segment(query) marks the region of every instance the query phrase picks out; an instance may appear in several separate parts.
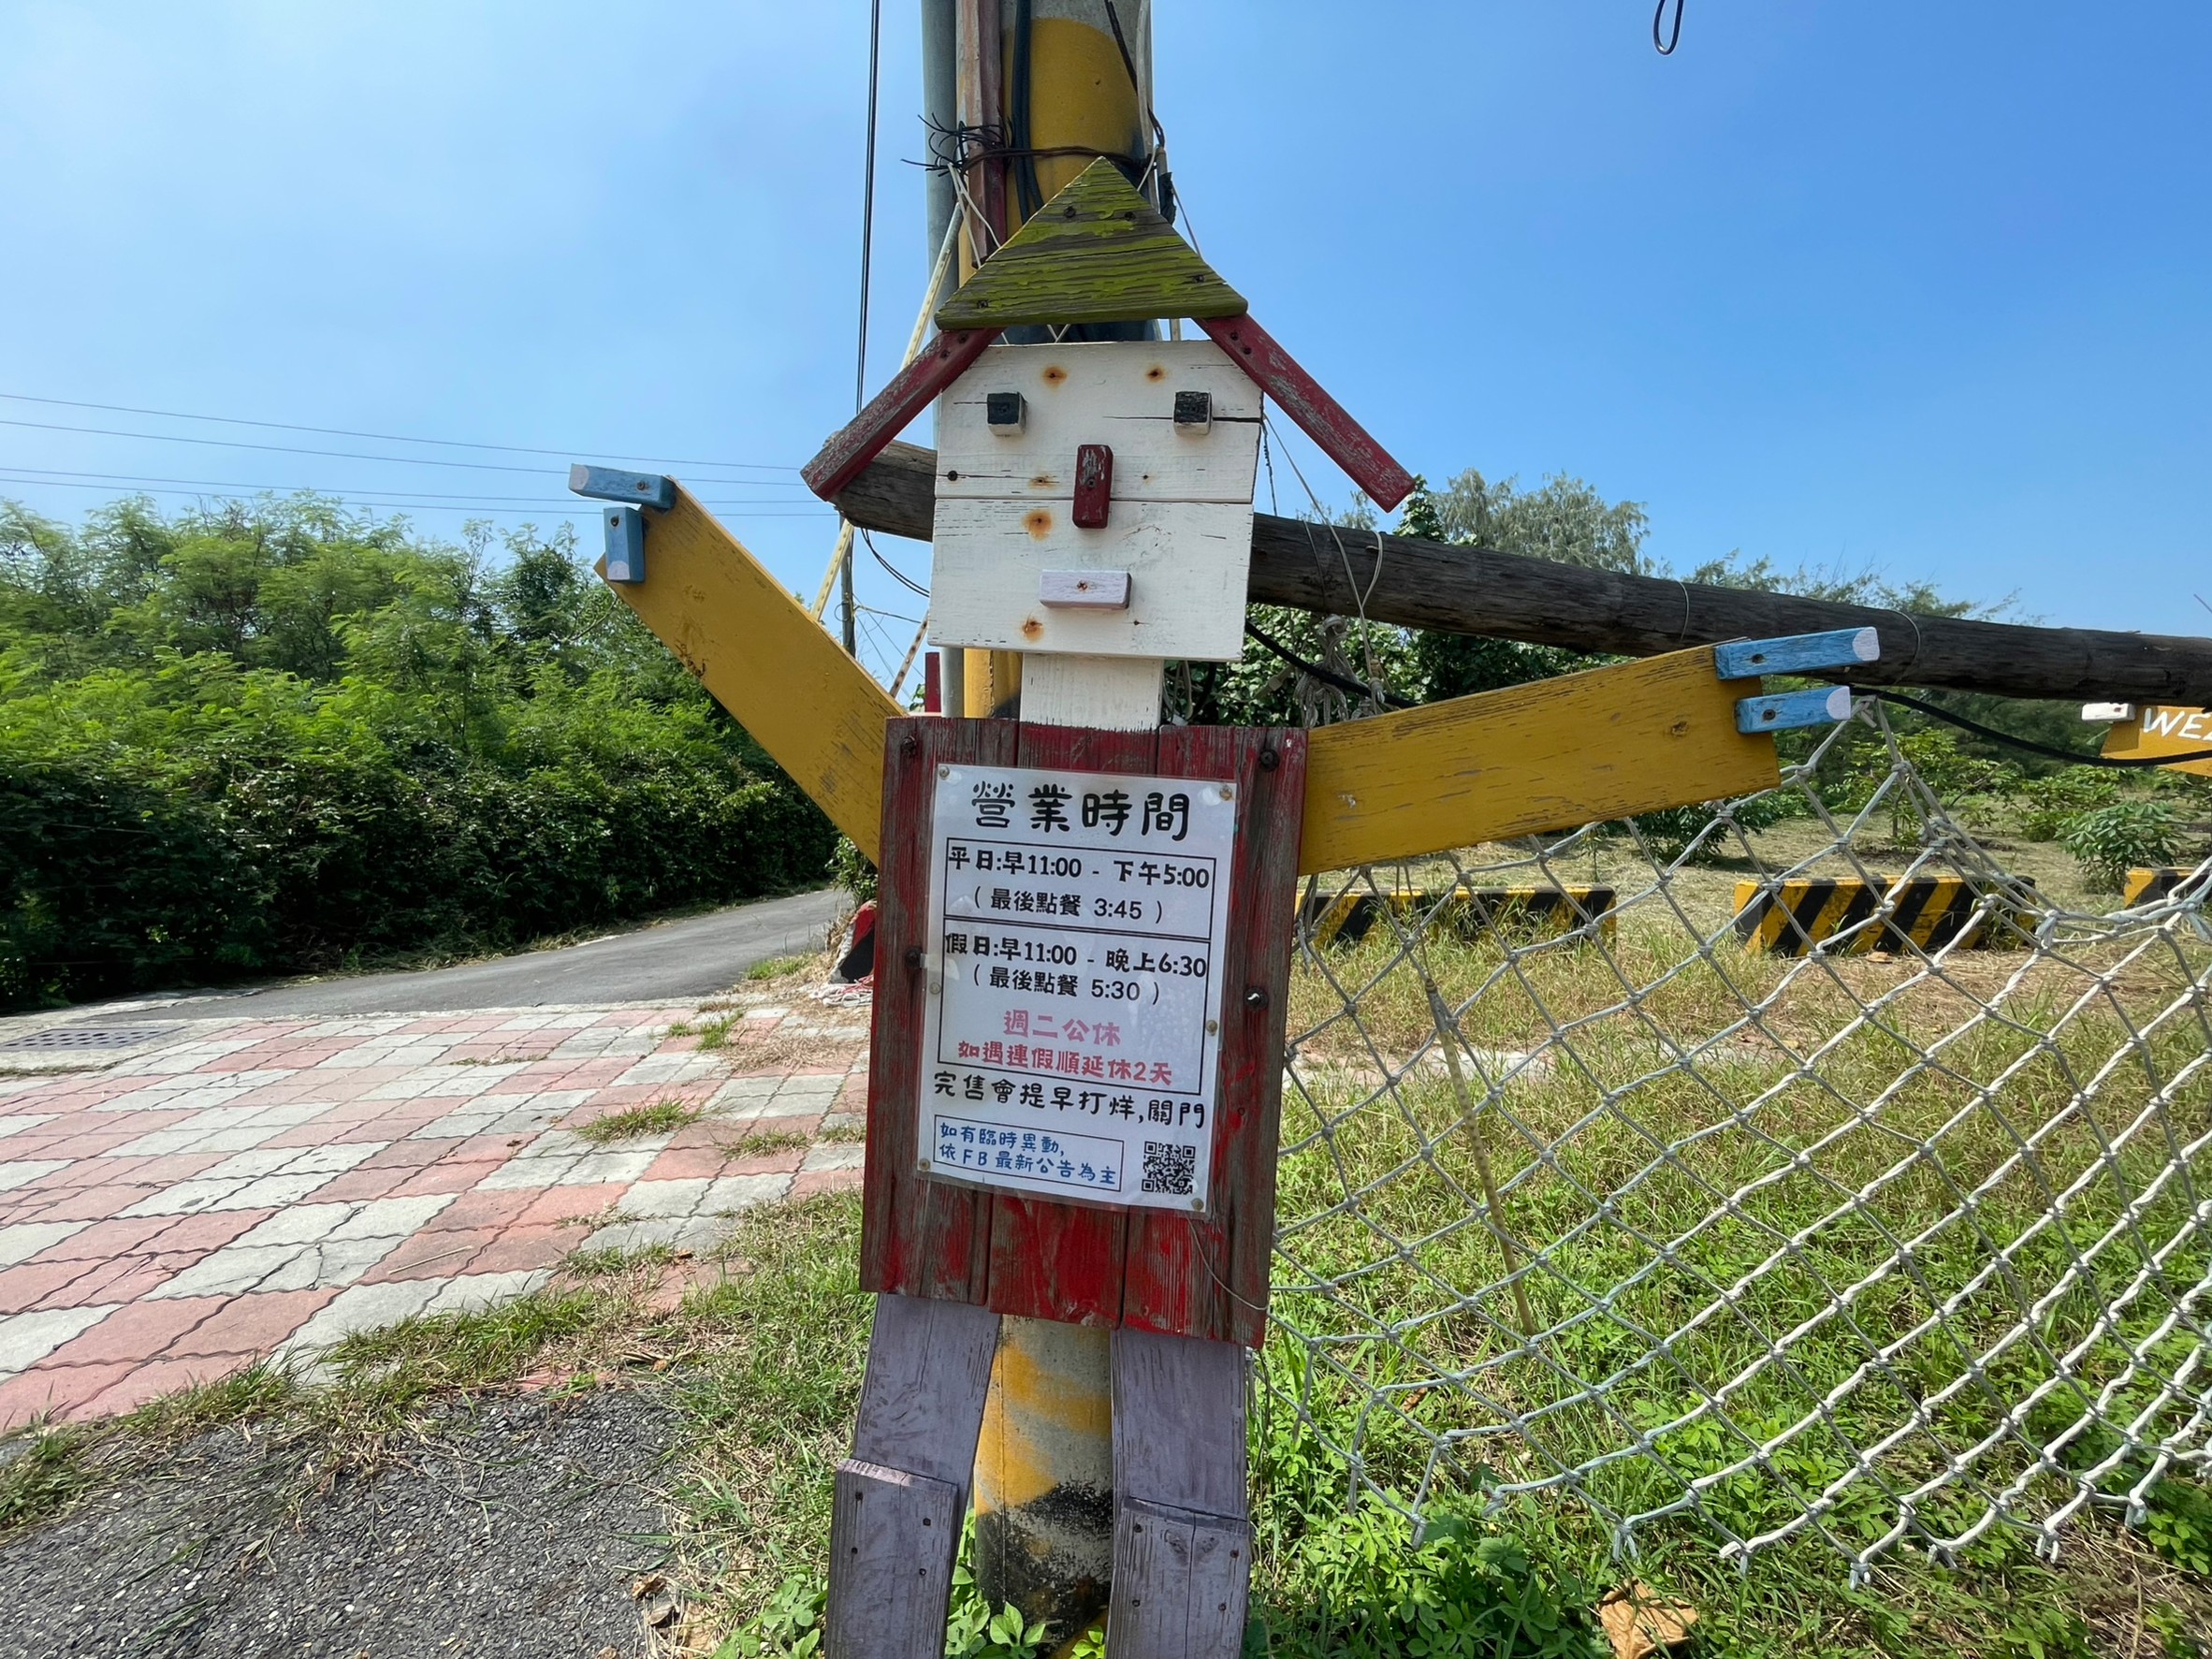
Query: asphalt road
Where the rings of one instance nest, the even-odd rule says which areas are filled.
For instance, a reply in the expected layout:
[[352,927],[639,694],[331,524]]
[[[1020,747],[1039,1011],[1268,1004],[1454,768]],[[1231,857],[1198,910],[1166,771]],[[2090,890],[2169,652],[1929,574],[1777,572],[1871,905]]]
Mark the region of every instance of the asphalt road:
[[826,889],[614,934],[576,945],[528,953],[430,971],[357,975],[186,995],[171,999],[88,1006],[70,1011],[70,1025],[127,1011],[131,1024],[165,1019],[463,1011],[478,1009],[688,1000],[728,988],[761,960],[822,949],[828,927],[844,908],[844,895]]

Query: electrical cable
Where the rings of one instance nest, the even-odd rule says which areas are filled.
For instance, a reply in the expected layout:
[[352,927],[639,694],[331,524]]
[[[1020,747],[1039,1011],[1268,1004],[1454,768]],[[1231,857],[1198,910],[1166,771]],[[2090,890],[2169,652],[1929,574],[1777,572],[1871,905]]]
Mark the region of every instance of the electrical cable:
[[871,0],[866,126],[865,148],[859,282],[858,336],[856,353],[854,408],[857,414],[866,404],[866,371],[871,282],[873,197],[875,182],[880,79],[881,0]]
[[1390,706],[1402,709],[1420,706],[1415,700],[1408,699],[1379,686],[1368,686],[1301,657],[1247,619],[1244,629],[1244,633],[1280,660],[1321,682],[1362,699],[1375,698]]
[[883,570],[910,590],[921,598],[927,599],[929,595],[929,588],[916,582],[892,564],[874,544],[871,532],[863,531],[861,535],[871,555]]
[[[1682,21],[1683,0],[1657,0],[1652,29],[1653,46],[1661,56],[1672,55],[1679,43]],[[1670,3],[1673,8],[1672,28],[1663,37],[1662,25]]]
[[1011,51],[1012,83],[1008,94],[1008,132],[1017,213],[1025,221],[1044,205],[1033,153],[1030,153],[1034,21],[1034,0],[1015,0],[1014,29]]
[[[197,437],[189,435],[143,432],[0,417],[0,427],[25,429],[248,450],[256,452],[301,455],[453,470],[494,471],[545,477],[549,471],[546,467],[447,459],[429,457],[395,456]],[[759,479],[722,479],[709,482],[770,486],[773,481]]]
[[1994,742],[2043,756],[2089,767],[2118,770],[2135,770],[2168,766],[2186,762],[2212,761],[2212,749],[2155,757],[2127,758],[2083,754],[2008,734],[1910,695],[1883,689],[1853,687],[1854,691],[1914,710]]
[[[158,475],[122,474],[22,465],[0,465],[0,473],[10,474],[12,483],[65,484],[80,479],[132,486],[182,486],[219,490],[287,493],[299,492],[359,499],[396,495],[416,500],[516,504],[543,504],[546,498],[535,496],[498,496],[481,492],[454,493],[335,487],[304,483],[279,483],[201,479]],[[789,506],[794,504],[793,498],[719,498],[716,504],[737,506]]]
[[[0,400],[44,405],[281,430],[508,453],[566,458],[589,451],[574,448],[564,450],[424,437],[236,417],[0,392]],[[797,473],[798,468],[769,464],[643,457],[631,455],[605,455],[603,458],[639,461],[664,467],[702,467]]]

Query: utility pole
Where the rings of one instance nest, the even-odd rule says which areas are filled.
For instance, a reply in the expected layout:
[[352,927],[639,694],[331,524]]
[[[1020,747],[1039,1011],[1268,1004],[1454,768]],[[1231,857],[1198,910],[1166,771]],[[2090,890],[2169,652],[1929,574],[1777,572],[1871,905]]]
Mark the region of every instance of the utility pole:
[[[968,204],[957,204],[950,175],[929,173],[932,254],[961,205],[971,213],[951,287],[1099,154],[1146,160],[1152,156],[1150,0],[924,0],[924,97],[933,125],[960,127]],[[1002,1323],[975,1472],[976,1580],[993,1606],[1011,1601],[1070,1636],[1091,1626],[1106,1608],[1113,1551],[1113,1473],[1109,1332],[1054,1320],[1008,1317]],[[1162,662],[953,649],[944,653],[954,673],[944,706],[975,719],[1018,712],[1028,722],[1143,731],[1158,724]]]
[[[673,478],[576,465],[570,488],[604,502],[605,578],[882,871],[859,1282],[878,1302],[851,1456],[837,1468],[824,1652],[831,1659],[929,1659],[941,1652],[956,1550],[973,1492],[979,1590],[1073,1639],[1110,1608],[1114,1659],[1235,1653],[1244,1631],[1251,1558],[1244,1424],[1249,1369],[1268,1319],[1279,1108],[1298,877],[1771,788],[1780,774],[1770,733],[1843,718],[1842,691],[1739,696],[1762,673],[1815,673],[1871,657],[1872,629],[1711,648],[1308,731],[1158,725],[1163,660],[1232,661],[1241,649],[1261,418],[1280,410],[1386,511],[1416,482],[1296,361],[1136,185],[1164,193],[1144,87],[1147,15],[1129,0],[953,0],[959,209],[975,269],[933,314],[939,332],[801,472],[815,495],[832,502],[940,395],[932,518],[931,637],[1026,665],[1026,708],[997,719],[910,718]],[[1144,317],[1194,321],[1206,339],[1159,342]],[[1081,170],[1048,199],[1055,160]],[[1005,211],[1030,218],[995,242]],[[1007,685],[992,664],[982,703]]]

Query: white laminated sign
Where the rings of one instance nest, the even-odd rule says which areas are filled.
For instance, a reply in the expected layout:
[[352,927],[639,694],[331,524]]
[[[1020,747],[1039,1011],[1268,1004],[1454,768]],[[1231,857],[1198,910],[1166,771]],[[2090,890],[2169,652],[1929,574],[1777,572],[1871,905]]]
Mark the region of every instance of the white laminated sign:
[[937,771],[929,871],[928,953],[918,1148],[924,1174],[1063,1199],[1203,1212],[1209,1191],[1220,1041],[1222,973],[1238,793],[1229,780],[949,764]]

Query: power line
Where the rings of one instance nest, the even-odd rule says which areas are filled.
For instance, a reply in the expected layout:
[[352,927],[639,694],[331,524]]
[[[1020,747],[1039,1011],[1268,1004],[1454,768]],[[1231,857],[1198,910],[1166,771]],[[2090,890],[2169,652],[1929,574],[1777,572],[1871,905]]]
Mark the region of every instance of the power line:
[[[25,429],[249,450],[257,452],[302,455],[445,469],[489,471],[546,476],[548,471],[546,467],[445,459],[437,458],[381,455],[172,434],[131,431],[0,417],[0,426]],[[745,483],[766,486],[779,481],[736,478],[706,482]]]
[[[534,506],[554,512],[595,515],[595,507],[574,497],[555,498],[508,497],[491,498],[448,497],[430,499],[415,495],[371,500],[366,498],[374,492],[349,492],[300,487],[271,487],[257,493],[302,493],[327,496],[342,503],[355,499],[367,507],[388,511],[411,508],[430,511],[509,514]],[[780,502],[762,511],[749,502],[703,499],[701,504],[711,509],[746,509],[749,519],[819,517],[832,511],[826,505],[804,502]],[[244,486],[186,488],[147,485],[124,489],[121,493],[191,497],[250,503],[257,497],[231,492]],[[116,494],[116,486],[104,483],[39,477],[14,477],[0,469],[0,483],[48,488],[76,488]]]
[[[475,492],[450,494],[435,492],[345,488],[302,483],[272,483],[115,473],[25,466],[0,467],[0,472],[15,474],[36,474],[12,480],[29,483],[64,482],[81,479],[133,486],[187,486],[218,489],[285,493],[303,492],[359,499],[403,494],[413,500],[538,503],[546,499],[534,496],[497,496]],[[718,504],[736,506],[787,506],[794,504],[793,498],[726,498]]]
[[165,410],[0,392],[0,400],[61,407],[138,415],[191,421],[432,445],[571,458],[582,454],[598,454],[602,458],[638,461],[663,466],[696,466],[796,473],[798,468],[773,464],[653,458],[593,451],[588,448],[554,449],[386,433]]

